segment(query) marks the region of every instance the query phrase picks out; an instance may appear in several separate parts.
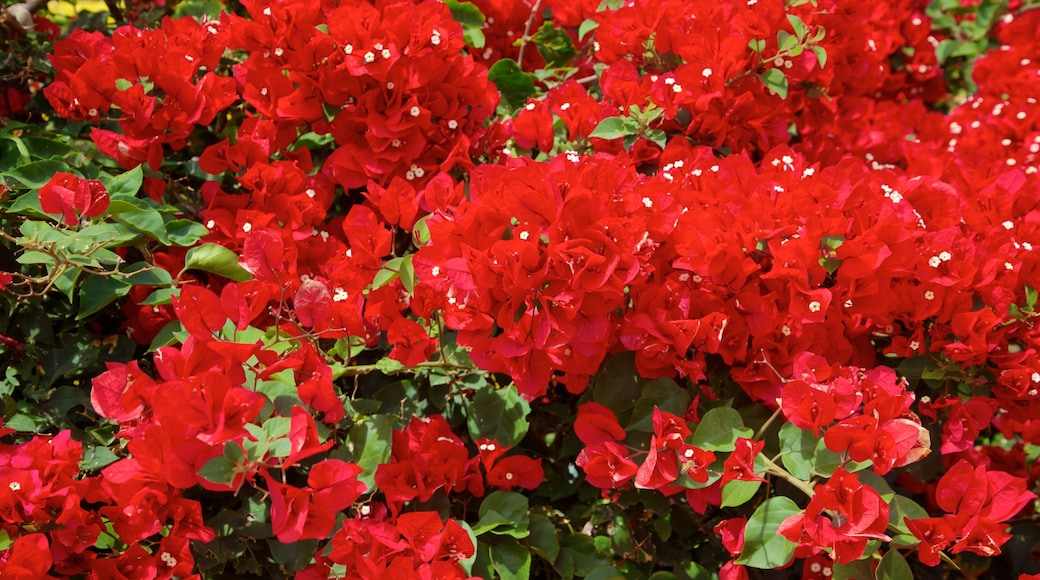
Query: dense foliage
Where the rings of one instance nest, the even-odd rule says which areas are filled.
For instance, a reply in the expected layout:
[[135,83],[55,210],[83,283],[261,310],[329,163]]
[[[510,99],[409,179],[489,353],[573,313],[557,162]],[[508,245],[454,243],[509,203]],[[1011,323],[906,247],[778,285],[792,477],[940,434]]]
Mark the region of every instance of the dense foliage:
[[102,11],[63,17],[31,0],[3,8],[0,68],[0,575],[6,578],[535,578],[735,579],[752,577],[853,578],[1040,578],[1040,309],[1040,6],[1030,1],[672,0],[233,0],[106,1]]

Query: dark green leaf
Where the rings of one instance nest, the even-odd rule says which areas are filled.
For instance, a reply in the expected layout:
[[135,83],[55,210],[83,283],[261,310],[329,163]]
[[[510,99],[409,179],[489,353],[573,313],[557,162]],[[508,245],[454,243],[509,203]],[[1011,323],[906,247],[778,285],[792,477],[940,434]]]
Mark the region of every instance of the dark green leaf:
[[518,493],[498,490],[493,492],[486,497],[481,504],[478,512],[479,520],[477,524],[473,525],[473,532],[478,536],[490,531],[497,534],[505,533],[516,530],[523,531],[523,535],[509,534],[515,537],[523,537],[528,535],[527,530],[529,522],[528,510],[529,502],[527,497]]
[[514,60],[506,58],[498,61],[489,69],[488,77],[497,87],[505,100],[511,107],[515,108],[523,104],[527,98],[535,94],[536,90],[531,75],[522,71]]
[[556,27],[549,21],[545,21],[534,37],[535,45],[545,61],[548,67],[561,67],[567,65],[576,54],[575,48],[569,34],[564,30]]
[[529,528],[530,534],[526,540],[527,545],[536,553],[551,563],[557,558],[560,550],[560,543],[557,530],[551,521],[545,516],[538,514],[532,514],[530,518]]
[[532,559],[529,551],[512,538],[506,538],[491,545],[491,560],[499,578],[503,580],[529,580]]
[[529,427],[527,417],[530,412],[530,405],[519,395],[515,386],[511,384],[501,389],[496,390],[484,389],[479,391],[467,405],[467,426],[473,439],[485,438],[493,440],[504,446],[511,447],[517,445],[527,432]]
[[641,393],[643,381],[637,372],[633,353],[621,353],[608,360],[597,375],[593,387],[592,397],[594,402],[600,403],[610,409],[615,413],[622,424],[626,422]]
[[637,401],[634,407],[632,416],[626,431],[634,431],[653,432],[652,416],[655,408],[681,417],[686,411],[691,400],[691,396],[688,390],[679,387],[673,380],[666,378],[658,378],[646,384],[642,389],[641,396]]
[[51,160],[42,160],[25,164],[0,173],[0,177],[9,177],[17,181],[26,187],[37,189],[46,184],[56,173],[69,171],[69,166],[62,162]]
[[133,285],[121,277],[111,276],[89,276],[82,286],[80,292],[80,308],[76,319],[81,320],[99,311],[119,298],[125,296]]

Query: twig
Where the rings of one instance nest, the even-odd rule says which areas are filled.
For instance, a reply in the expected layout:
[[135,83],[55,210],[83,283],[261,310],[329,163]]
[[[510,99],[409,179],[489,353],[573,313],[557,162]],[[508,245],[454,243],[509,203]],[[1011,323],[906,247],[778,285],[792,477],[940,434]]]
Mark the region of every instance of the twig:
[[539,12],[542,0],[536,0],[536,1],[531,10],[531,14],[526,22],[521,40],[517,58],[517,67],[522,70],[523,57],[525,48],[530,38],[529,36],[531,28],[536,17]]

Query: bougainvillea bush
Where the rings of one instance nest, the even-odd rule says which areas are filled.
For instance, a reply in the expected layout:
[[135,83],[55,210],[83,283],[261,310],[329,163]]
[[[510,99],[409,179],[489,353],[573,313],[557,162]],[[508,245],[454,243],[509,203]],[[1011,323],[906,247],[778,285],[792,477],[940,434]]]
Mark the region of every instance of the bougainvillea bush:
[[0,85],[0,395],[0,576],[7,578],[557,578],[686,580],[760,578],[1040,578],[1040,177],[1040,6],[1033,1],[669,0],[318,0],[110,0],[106,11],[59,19],[37,1],[4,7]]

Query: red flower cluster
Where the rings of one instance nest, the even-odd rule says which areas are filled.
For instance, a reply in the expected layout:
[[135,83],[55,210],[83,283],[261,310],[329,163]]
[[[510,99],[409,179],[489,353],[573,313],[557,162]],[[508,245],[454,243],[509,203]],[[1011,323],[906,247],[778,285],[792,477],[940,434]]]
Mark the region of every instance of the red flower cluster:
[[518,455],[502,456],[510,449],[490,440],[477,440],[478,456],[471,458],[462,440],[455,435],[442,415],[433,415],[423,418],[413,418],[405,429],[394,431],[391,462],[379,465],[375,475],[376,485],[383,493],[392,512],[398,514],[404,503],[417,498],[421,503],[430,500],[437,491],[443,489],[447,492],[469,492],[476,496],[483,496],[485,492],[485,477],[481,475],[480,466],[486,473],[486,483],[503,490],[510,490],[516,487],[535,489],[543,482],[544,474],[540,460]]
[[57,173],[39,190],[40,204],[42,210],[47,213],[56,214],[61,214],[63,223],[70,226],[77,226],[81,217],[95,217],[102,214],[108,208],[110,201],[108,194],[104,186],[100,181],[83,179],[69,173]]
[[231,16],[225,21],[231,32],[230,47],[247,51],[249,57],[235,67],[235,76],[242,89],[242,98],[263,116],[283,127],[308,127],[315,132],[333,135],[338,148],[324,162],[323,172],[346,189],[364,187],[370,180],[385,186],[395,176],[424,183],[438,170],[467,165],[471,139],[497,105],[498,93],[488,81],[485,68],[463,53],[462,30],[444,3],[432,1],[352,1],[334,7],[298,0],[268,1],[245,2],[250,18]]
[[[140,577],[160,578],[191,577],[195,560],[189,548],[189,540],[210,541],[215,535],[204,523],[199,502],[180,497],[179,492],[143,471],[135,460],[127,459],[105,469],[99,477],[81,477],[79,463],[83,456],[82,444],[72,441],[69,430],[52,437],[36,437],[22,445],[0,445],[0,476],[5,483],[0,489],[0,528],[14,544],[0,556],[0,569],[15,578],[53,578],[48,572],[66,576],[89,573],[89,578]],[[120,538],[126,549],[104,557],[92,549],[107,527]],[[140,544],[145,540],[154,548],[147,552]],[[12,431],[3,429],[0,436]]]
[[330,541],[331,549],[327,556],[317,556],[318,562],[296,576],[302,580],[329,578],[329,570],[335,565],[343,566],[355,578],[381,578],[462,580],[468,577],[459,562],[475,555],[475,542],[470,533],[453,519],[444,522],[438,512],[420,511],[405,513],[393,518],[387,517],[385,513],[375,513],[362,505],[362,516],[347,520]]
[[603,489],[622,488],[634,479],[635,488],[658,490],[668,496],[684,490],[675,484],[681,473],[698,483],[706,483],[710,477],[707,469],[715,460],[714,453],[685,443],[691,432],[684,418],[654,408],[652,418],[653,430],[648,451],[640,466],[631,460],[632,451],[620,442],[627,434],[612,411],[599,403],[587,402],[580,407],[574,429],[576,434],[585,445],[575,463],[584,470],[588,483]]
[[[54,437],[35,437],[30,442],[19,445],[0,445],[0,494],[0,527],[14,543],[11,550],[0,558],[0,568],[11,573],[13,577],[44,578],[53,565],[57,574],[77,574],[89,571],[95,554],[87,549],[93,546],[104,525],[98,513],[85,508],[83,504],[108,499],[95,478],[80,479],[78,466],[83,454],[82,445],[72,440],[70,431],[63,431]],[[56,529],[47,536],[29,530]],[[14,432],[9,429],[0,429],[0,436]]]
[[946,472],[939,482],[935,492],[935,502],[949,514],[935,518],[906,519],[906,526],[921,542],[918,548],[918,556],[923,564],[934,566],[939,564],[941,551],[952,545],[951,552],[956,553],[966,551],[987,557],[999,554],[1001,545],[1011,538],[1002,522],[1012,517],[1037,496],[1027,489],[1027,480],[998,471],[991,471],[982,465],[974,467],[967,461],[961,460]]
[[874,539],[886,541],[891,540],[885,533],[888,524],[890,507],[874,488],[862,484],[856,476],[839,467],[826,483],[815,487],[813,496],[804,512],[790,517],[783,522],[777,531],[788,539],[799,544],[800,552],[795,554],[806,558],[824,548],[831,550],[830,555],[837,563],[846,564],[861,558],[869,540]]
[[119,27],[111,38],[77,29],[67,38],[57,42],[52,60],[56,77],[44,92],[51,104],[60,115],[68,118],[98,121],[108,116],[113,107],[120,111],[118,119],[122,134],[95,128],[91,136],[102,152],[118,160],[128,170],[146,161],[153,170],[159,170],[164,143],[180,150],[194,126],[211,124],[218,113],[239,99],[234,79],[216,73],[220,59],[228,45],[228,35],[218,22],[203,25],[191,18],[165,19],[161,29],[140,29],[129,26]]
[[[906,384],[888,367],[879,367],[865,372],[853,367],[831,368],[823,358],[804,353],[795,360],[793,367],[798,379],[786,382],[783,386],[780,404],[784,414],[792,423],[817,435],[822,427],[827,427],[824,439],[828,449],[836,453],[846,453],[854,461],[871,461],[876,473],[884,475],[894,468],[904,466],[919,460],[930,452],[930,435],[910,408],[915,396],[906,391]],[[856,415],[862,403],[862,412]]]

